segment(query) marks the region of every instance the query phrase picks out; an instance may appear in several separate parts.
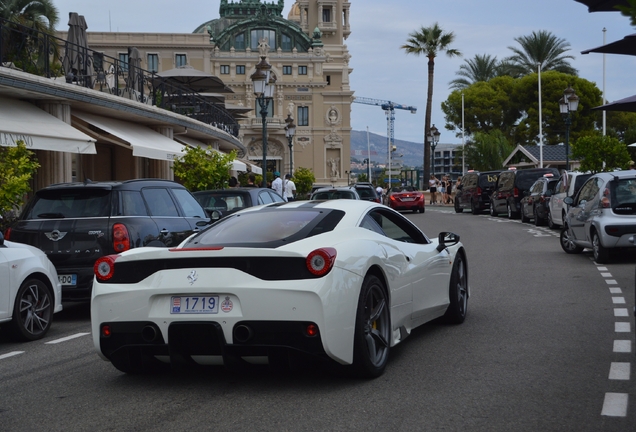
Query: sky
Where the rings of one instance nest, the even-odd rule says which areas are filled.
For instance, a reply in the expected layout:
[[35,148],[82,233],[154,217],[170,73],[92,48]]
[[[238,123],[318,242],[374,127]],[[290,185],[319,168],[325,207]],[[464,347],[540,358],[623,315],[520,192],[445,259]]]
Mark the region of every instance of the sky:
[[[579,76],[595,83],[602,91],[604,78],[606,98],[610,102],[636,94],[636,56],[606,55],[603,71],[603,54],[579,54],[584,50],[603,45],[605,28],[605,42],[610,43],[636,31],[629,23],[629,19],[616,12],[589,13],[584,5],[573,0],[383,0],[351,0],[351,34],[345,42],[351,54],[350,66],[354,69],[350,76],[351,88],[357,96],[390,101],[419,108],[415,115],[405,110],[395,110],[395,139],[423,143],[427,80],[427,59],[421,56],[407,55],[400,47],[406,43],[410,33],[437,22],[444,31],[452,31],[455,35],[454,47],[462,53],[462,57],[450,58],[442,54],[436,59],[431,123],[436,125],[441,132],[440,143],[461,144],[461,138],[445,128],[445,121],[441,106],[451,92],[448,85],[466,59],[472,59],[477,54],[489,54],[501,59],[511,54],[510,46],[519,46],[513,38],[529,35],[534,31],[546,30],[570,43],[572,49],[567,53],[576,57],[571,63],[579,72]],[[106,2],[89,2],[85,0],[53,0],[61,15],[57,30],[67,30],[68,12],[76,12],[85,17],[89,31],[190,33],[202,23],[219,17],[219,0],[110,0]],[[353,103],[351,119],[352,129],[386,135],[387,119],[381,107]],[[294,1],[286,0],[283,15],[287,15]]]

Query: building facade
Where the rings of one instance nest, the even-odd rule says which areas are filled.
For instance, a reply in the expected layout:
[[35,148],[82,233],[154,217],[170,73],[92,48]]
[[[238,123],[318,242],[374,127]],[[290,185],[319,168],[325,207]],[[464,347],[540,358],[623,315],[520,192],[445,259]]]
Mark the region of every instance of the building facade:
[[[246,151],[238,156],[261,166],[263,151],[262,120],[253,89],[251,77],[261,56],[265,56],[276,78],[276,91],[267,113],[267,170],[285,172],[301,167],[312,169],[318,183],[346,184],[350,165],[350,118],[352,95],[348,75],[353,71],[349,66],[350,54],[344,42],[351,33],[349,21],[350,5],[349,0],[299,0],[294,3],[287,18],[282,17],[284,1],[271,2],[256,0],[220,1],[219,17],[202,23],[190,34],[88,32],[88,44],[90,48],[125,61],[130,47],[136,47],[141,56],[143,68],[157,73],[186,65],[219,77],[234,92],[223,95],[227,106],[248,108],[240,122],[239,138]],[[297,126],[291,147],[285,134],[285,121],[290,114]]]

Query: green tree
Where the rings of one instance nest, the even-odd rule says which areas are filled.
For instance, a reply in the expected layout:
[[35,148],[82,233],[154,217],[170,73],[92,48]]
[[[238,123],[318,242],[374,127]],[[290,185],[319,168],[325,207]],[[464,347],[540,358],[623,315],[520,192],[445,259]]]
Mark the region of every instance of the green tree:
[[296,195],[297,199],[304,199],[311,192],[312,186],[315,181],[315,177],[312,171],[307,168],[300,167],[295,170],[294,175],[292,179],[296,187]]
[[13,22],[47,33],[53,34],[59,19],[58,11],[52,0],[7,0],[5,1],[0,1],[0,17]]
[[368,175],[365,173],[359,173],[357,177],[357,182],[368,182]]
[[[40,166],[35,157],[33,152],[27,149],[23,141],[18,141],[17,146],[13,147],[0,147],[0,215],[3,215],[10,211],[19,209],[24,203],[25,194],[31,190],[29,182]],[[1,223],[4,225],[11,221],[5,221]]]
[[622,15],[630,18],[630,22],[632,26],[636,26],[636,0],[625,0],[629,5],[619,5],[615,7],[620,10]]
[[572,159],[580,160],[580,171],[590,171],[594,173],[606,171],[613,171],[616,169],[628,169],[631,157],[627,149],[626,145],[615,138],[607,136],[604,137],[597,134],[582,137],[576,140],[571,147]]
[[465,162],[473,169],[483,171],[502,169],[504,160],[511,154],[515,147],[511,144],[503,133],[499,130],[493,130],[489,132],[479,132],[474,135],[473,139],[465,145]]
[[538,65],[541,64],[542,71],[553,70],[573,75],[577,75],[577,70],[570,65],[569,61],[575,58],[571,55],[565,53],[570,50],[570,44],[565,40],[557,37],[548,31],[543,30],[539,31],[533,31],[531,35],[518,37],[514,39],[521,47],[507,47],[515,53],[506,59],[512,64],[519,74],[526,75],[537,71]]
[[[615,137],[622,141],[626,144],[630,144],[636,142],[636,136],[634,136],[632,132],[636,132],[636,112],[612,111],[606,111],[606,118],[607,134]],[[602,125],[602,112],[598,111],[598,124]]]
[[203,190],[218,189],[225,188],[228,184],[230,178],[230,174],[229,170],[232,162],[236,157],[236,151],[233,151],[228,154],[221,153],[209,147],[206,149],[199,147],[186,147],[186,154],[174,161],[173,169],[175,175],[183,184],[188,189],[192,192]]
[[496,56],[492,56],[488,54],[481,55],[477,54],[473,59],[465,59],[464,64],[460,65],[459,69],[455,74],[461,77],[450,81],[449,85],[451,89],[456,89],[461,90],[479,81],[487,81],[499,75],[500,69]]
[[445,53],[448,57],[462,56],[459,50],[450,47],[456,38],[453,32],[444,32],[437,22],[430,27],[423,27],[418,31],[410,33],[406,44],[401,47],[407,54],[422,55],[428,57],[428,81],[424,136],[424,158],[423,162],[424,178],[429,178],[431,157],[430,150],[430,142],[426,139],[430,134],[431,115],[432,105],[434,73],[435,59],[439,53]]

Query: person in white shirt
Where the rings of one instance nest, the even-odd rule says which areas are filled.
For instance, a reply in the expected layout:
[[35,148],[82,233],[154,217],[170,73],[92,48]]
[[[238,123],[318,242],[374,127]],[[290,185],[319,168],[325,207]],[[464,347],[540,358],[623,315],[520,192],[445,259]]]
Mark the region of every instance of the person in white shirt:
[[274,174],[275,179],[270,187],[282,197],[284,198],[285,196],[283,189],[283,182],[278,171],[274,172]]
[[284,183],[285,199],[289,202],[293,201],[295,200],[295,196],[296,190],[295,183],[291,180],[291,176],[290,174],[286,174]]

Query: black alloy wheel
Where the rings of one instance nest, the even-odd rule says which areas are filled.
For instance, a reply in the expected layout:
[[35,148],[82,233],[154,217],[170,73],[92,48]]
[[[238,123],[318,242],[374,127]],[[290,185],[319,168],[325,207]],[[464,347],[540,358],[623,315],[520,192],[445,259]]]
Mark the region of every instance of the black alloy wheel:
[[534,213],[534,222],[535,226],[542,226],[544,223],[543,219],[540,218],[538,214],[536,207],[535,206]]
[[455,200],[454,204],[454,208],[456,213],[461,213],[463,212],[463,208],[460,205],[460,201],[459,197],[456,197]]
[[386,288],[381,280],[374,275],[367,275],[362,285],[358,305],[355,324],[353,370],[357,376],[367,378],[374,378],[382,375],[387,364],[390,344],[390,313]]
[[14,307],[13,318],[10,324],[11,336],[13,339],[21,341],[31,341],[40,339],[44,337],[50,328],[54,311],[54,301],[49,287],[41,280],[32,278],[23,282],[16,295]]
[[452,270],[449,289],[449,306],[444,316],[444,321],[450,324],[460,324],[464,322],[467,313],[468,299],[468,277],[466,264],[462,255],[458,253],[455,258]]

